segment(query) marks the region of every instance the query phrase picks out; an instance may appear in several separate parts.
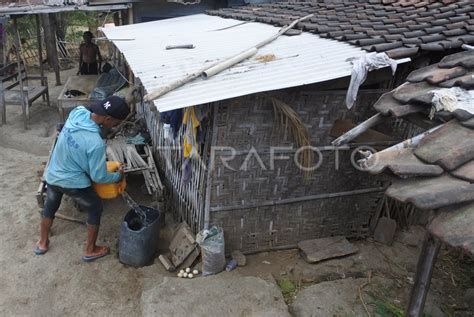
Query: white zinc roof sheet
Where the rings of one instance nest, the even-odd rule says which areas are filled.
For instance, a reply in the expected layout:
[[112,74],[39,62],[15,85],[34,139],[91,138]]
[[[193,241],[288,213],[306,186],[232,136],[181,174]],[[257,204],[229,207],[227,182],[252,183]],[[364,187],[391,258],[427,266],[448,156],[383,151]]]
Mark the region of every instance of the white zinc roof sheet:
[[[260,23],[245,22],[201,14],[152,22],[115,27],[104,28],[103,32],[118,48],[123,53],[135,76],[139,78],[148,93],[169,84],[218,61],[231,57],[253,46],[278,32],[279,28]],[[361,56],[367,53],[351,45],[304,33],[296,36],[282,36],[273,42],[261,48],[255,56],[236,65],[208,79],[197,78],[181,87],[166,94],[154,101],[157,108],[160,112],[261,92],[320,82],[350,75],[352,67],[347,59]],[[181,49],[165,50],[166,45],[195,44],[195,49]],[[263,61],[257,57],[268,54],[272,54],[276,57],[270,61]]]

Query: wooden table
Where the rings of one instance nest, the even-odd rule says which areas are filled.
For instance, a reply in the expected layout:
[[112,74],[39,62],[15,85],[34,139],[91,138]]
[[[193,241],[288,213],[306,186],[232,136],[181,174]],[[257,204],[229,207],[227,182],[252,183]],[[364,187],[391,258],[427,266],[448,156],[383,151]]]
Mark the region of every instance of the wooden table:
[[[74,108],[80,105],[87,106],[92,102],[90,99],[90,94],[96,86],[99,76],[99,75],[80,75],[75,76],[70,76],[67,81],[58,97],[58,107],[61,118],[64,123],[68,113]],[[85,93],[85,95],[69,98],[65,97],[65,93],[69,90],[77,90]]]

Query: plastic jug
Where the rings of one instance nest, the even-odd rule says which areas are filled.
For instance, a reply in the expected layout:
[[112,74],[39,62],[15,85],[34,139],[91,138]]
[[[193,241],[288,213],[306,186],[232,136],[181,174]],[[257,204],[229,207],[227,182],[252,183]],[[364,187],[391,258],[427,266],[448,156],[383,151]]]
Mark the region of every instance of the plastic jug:
[[[116,183],[112,183],[104,184],[93,183],[92,186],[98,195],[102,199],[111,199],[115,198],[120,195],[124,191],[126,187],[126,182],[124,177],[122,180]],[[115,172],[119,169],[122,164],[120,162],[112,161],[108,161],[107,164],[107,172]]]

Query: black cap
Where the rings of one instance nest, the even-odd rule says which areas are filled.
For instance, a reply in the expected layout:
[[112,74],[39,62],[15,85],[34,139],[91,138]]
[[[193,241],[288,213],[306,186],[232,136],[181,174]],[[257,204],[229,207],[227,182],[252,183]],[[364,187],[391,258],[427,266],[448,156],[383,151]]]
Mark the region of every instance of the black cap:
[[108,116],[121,120],[124,120],[129,114],[130,110],[127,104],[124,99],[118,96],[111,96],[101,102],[96,103],[92,103],[89,107],[90,110],[97,115]]

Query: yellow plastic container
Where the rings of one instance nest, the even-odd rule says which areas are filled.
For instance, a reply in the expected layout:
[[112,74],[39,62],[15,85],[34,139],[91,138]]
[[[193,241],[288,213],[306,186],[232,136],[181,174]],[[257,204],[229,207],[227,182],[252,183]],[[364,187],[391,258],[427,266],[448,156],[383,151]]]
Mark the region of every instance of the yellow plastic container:
[[[96,183],[92,183],[93,188],[101,199],[111,199],[115,198],[125,191],[126,186],[126,182],[124,177],[122,180],[116,183],[100,184]],[[120,162],[112,161],[108,161],[107,164],[107,172],[111,173],[115,172],[119,169],[122,164]]]

